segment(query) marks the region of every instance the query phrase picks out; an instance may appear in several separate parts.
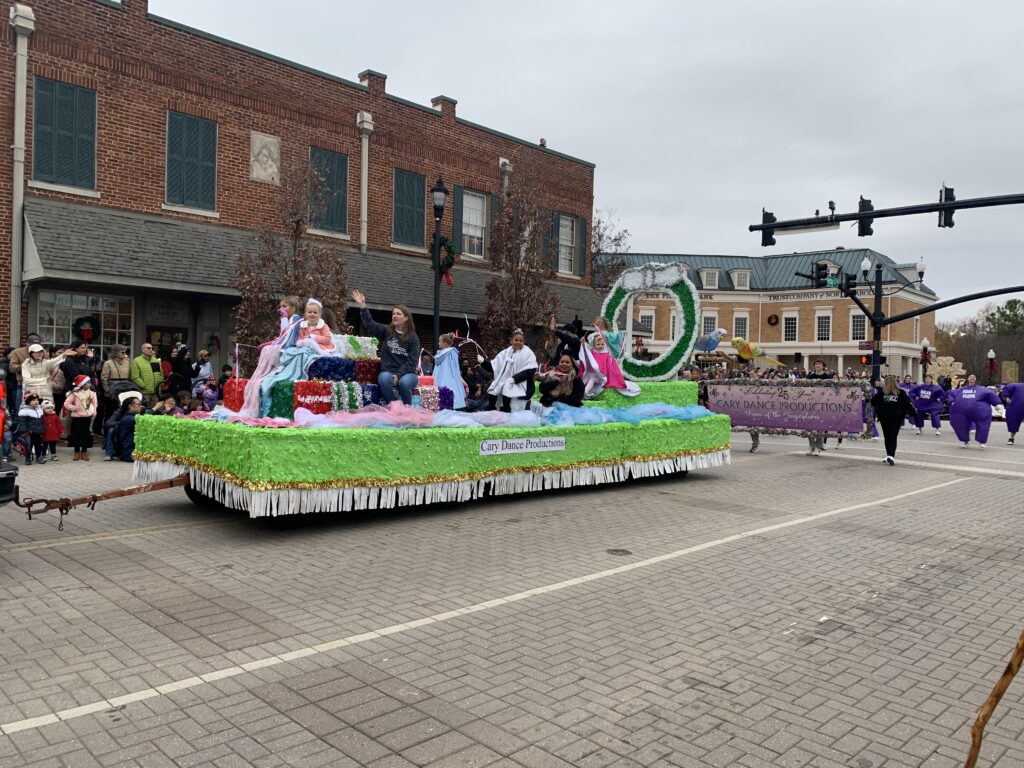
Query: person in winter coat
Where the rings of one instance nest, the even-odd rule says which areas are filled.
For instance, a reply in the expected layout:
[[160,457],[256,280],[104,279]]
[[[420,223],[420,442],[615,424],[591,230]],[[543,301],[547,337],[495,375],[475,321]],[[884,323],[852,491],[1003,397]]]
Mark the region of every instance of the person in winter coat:
[[125,404],[133,398],[141,402],[142,396],[141,392],[129,390],[118,395],[118,406],[104,422],[104,461],[111,461],[115,455],[119,455],[116,437],[118,433],[118,425],[125,412]]
[[43,410],[44,430],[41,439],[43,444],[42,448],[44,457],[49,451],[51,461],[58,462],[57,443],[63,436],[63,425],[54,405],[51,401],[45,400],[41,402]]
[[581,407],[585,389],[583,381],[577,374],[576,365],[568,351],[561,356],[555,369],[549,370],[543,375],[539,384],[540,398],[541,405],[551,407],[556,401],[574,407]]
[[65,395],[70,394],[74,389],[74,382],[78,376],[84,375],[91,380],[93,372],[92,353],[85,341],[76,338],[72,342],[71,346],[65,353],[65,357],[60,367],[64,375],[65,383]]
[[135,444],[135,419],[142,411],[142,404],[140,400],[130,396],[124,403],[124,413],[118,423],[118,432],[119,458],[125,462],[134,462],[133,455]]
[[135,386],[131,380],[131,370],[132,364],[128,357],[126,348],[121,345],[113,345],[108,358],[103,364],[100,375],[100,382],[103,395],[108,404],[105,411],[108,415],[113,413],[120,405],[118,397],[121,393],[133,390]]
[[65,399],[64,410],[70,417],[71,424],[68,445],[74,449],[74,461],[89,461],[88,449],[92,446],[91,422],[95,416],[97,407],[96,398],[96,393],[92,390],[90,378],[84,374],[80,374],[74,379],[72,390]]
[[141,354],[132,360],[130,376],[138,391],[142,392],[145,401],[151,404],[155,404],[164,378],[161,361],[155,354],[155,349],[151,343],[144,343],[141,347]]
[[492,399],[492,408],[506,412],[513,412],[527,409],[535,391],[534,379],[539,368],[534,351],[525,345],[525,338],[521,329],[514,329],[510,338],[510,345],[495,356],[491,361],[482,363],[483,368],[492,373],[494,378],[487,390]]
[[909,416],[917,416],[915,408],[906,391],[900,387],[896,376],[889,375],[884,378],[882,389],[874,394],[871,401],[877,418],[881,424],[886,452],[886,457],[882,460],[891,466],[895,464],[895,456],[899,432],[904,420]]
[[31,444],[26,455],[26,465],[32,465],[34,452],[39,464],[44,464],[46,460],[43,452],[42,435],[45,429],[44,419],[39,397],[34,392],[26,392],[23,403],[18,413],[18,422],[19,432],[29,436]]
[[939,386],[935,384],[931,375],[926,375],[922,384],[914,386],[908,392],[914,404],[917,414],[915,422],[918,436],[922,434],[922,430],[926,416],[930,416],[932,429],[934,428],[936,437],[941,434],[941,423],[940,416],[943,402],[945,398],[945,391]]
[[45,349],[41,344],[32,344],[29,348],[29,357],[21,364],[21,371],[24,391],[34,393],[41,399],[53,400],[55,394],[52,387],[51,379],[55,370],[59,368],[65,359],[63,354],[50,359]]
[[353,289],[352,298],[361,310],[361,322],[368,333],[383,342],[380,348],[381,370],[378,379],[382,400],[386,405],[396,399],[395,387],[399,392],[402,402],[409,406],[412,402],[412,390],[418,386],[417,370],[421,348],[419,339],[415,331],[411,311],[404,305],[394,305],[391,315],[392,322],[386,326],[375,322],[366,307],[364,293]]
[[216,378],[211,375],[207,380],[204,387],[201,392],[201,397],[203,405],[203,409],[207,411],[213,411],[216,406],[219,399],[219,392]]
[[975,429],[975,439],[982,449],[987,442],[992,418],[992,407],[999,404],[998,396],[988,388],[976,386],[976,374],[969,374],[966,385],[947,393],[946,397],[949,404],[950,423],[963,448],[969,447],[971,429]]

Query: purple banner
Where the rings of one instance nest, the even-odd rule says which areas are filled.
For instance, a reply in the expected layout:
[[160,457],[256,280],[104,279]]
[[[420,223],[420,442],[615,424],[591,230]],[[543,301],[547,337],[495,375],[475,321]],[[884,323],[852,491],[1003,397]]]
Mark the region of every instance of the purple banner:
[[708,407],[712,412],[729,415],[734,427],[742,427],[793,432],[819,432],[857,434],[864,432],[863,387],[856,385],[813,385],[797,382],[780,384],[708,383]]

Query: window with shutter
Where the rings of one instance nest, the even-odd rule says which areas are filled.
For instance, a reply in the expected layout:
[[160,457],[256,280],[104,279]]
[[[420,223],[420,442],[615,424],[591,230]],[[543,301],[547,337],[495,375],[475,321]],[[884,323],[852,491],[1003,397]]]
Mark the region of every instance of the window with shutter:
[[426,197],[425,176],[395,168],[394,176],[393,231],[393,241],[398,244],[422,247],[424,243],[425,223],[425,201]]
[[558,272],[568,274],[575,274],[576,252],[576,218],[562,215],[559,220],[558,261]]
[[217,123],[201,118],[169,111],[167,126],[167,173],[166,196],[168,203],[178,205],[212,210],[216,209],[216,177]]
[[347,155],[310,146],[310,157],[311,167],[318,175],[323,185],[321,199],[311,201],[311,206],[314,210],[312,225],[315,229],[339,233],[347,233],[347,209],[348,159]]
[[95,190],[96,180],[96,124],[97,118],[96,91],[42,78],[35,78],[33,134],[33,180]]

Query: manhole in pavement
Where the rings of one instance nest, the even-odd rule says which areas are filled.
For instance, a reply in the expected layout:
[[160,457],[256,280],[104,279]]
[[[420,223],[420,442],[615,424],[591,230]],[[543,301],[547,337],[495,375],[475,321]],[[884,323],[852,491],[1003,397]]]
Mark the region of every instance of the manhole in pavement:
[[627,556],[633,554],[630,550],[618,548],[614,548],[606,550],[607,554],[615,556]]

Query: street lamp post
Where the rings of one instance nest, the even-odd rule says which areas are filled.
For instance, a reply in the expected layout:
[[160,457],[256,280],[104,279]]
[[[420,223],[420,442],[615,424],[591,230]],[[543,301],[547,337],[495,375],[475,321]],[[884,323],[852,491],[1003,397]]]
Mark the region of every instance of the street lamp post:
[[987,354],[988,363],[987,367],[988,379],[989,386],[995,383],[996,373],[996,366],[995,362],[996,356],[994,349],[990,349]]
[[441,226],[443,214],[449,191],[444,185],[443,179],[439,177],[436,184],[430,191],[431,198],[434,210],[435,225],[433,245],[433,262],[434,282],[433,305],[433,333],[435,348],[440,335],[440,287],[441,275],[440,252]]
[[928,364],[930,360],[930,353],[929,348],[930,344],[928,339],[926,337],[922,339],[921,374],[921,378],[922,384],[927,373]]

